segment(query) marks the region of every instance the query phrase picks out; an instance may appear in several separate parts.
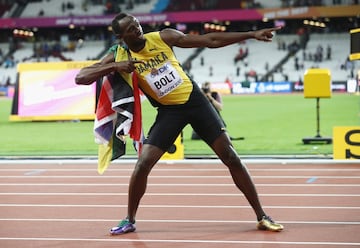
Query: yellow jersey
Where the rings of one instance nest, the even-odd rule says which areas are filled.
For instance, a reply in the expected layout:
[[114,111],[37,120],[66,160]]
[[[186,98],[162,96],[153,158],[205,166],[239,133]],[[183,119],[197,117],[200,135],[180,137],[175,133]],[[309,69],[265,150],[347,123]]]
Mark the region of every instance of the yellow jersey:
[[143,92],[154,100],[162,105],[172,105],[183,104],[187,102],[193,89],[193,85],[191,80],[183,70],[172,49],[164,42],[160,36],[160,32],[152,32],[144,35],[146,40],[145,47],[138,52],[130,51],[131,57],[136,60],[143,61],[145,63],[136,63],[136,72],[138,76],[139,87],[143,90]]

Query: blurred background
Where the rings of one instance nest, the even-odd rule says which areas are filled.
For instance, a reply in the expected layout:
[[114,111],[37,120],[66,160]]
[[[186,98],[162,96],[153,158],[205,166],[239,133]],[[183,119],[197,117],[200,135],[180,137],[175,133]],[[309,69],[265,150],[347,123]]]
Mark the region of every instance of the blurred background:
[[[0,69],[0,85],[14,85],[16,81],[16,64],[24,62],[81,61],[101,58],[110,46],[116,41],[109,25],[113,16],[119,12],[128,12],[138,17],[144,27],[144,31],[160,30],[169,26],[187,33],[196,33],[256,30],[264,27],[281,26],[285,27],[274,36],[274,42],[265,45],[251,40],[222,49],[220,58],[210,49],[177,50],[176,54],[185,67],[199,84],[209,80],[213,83],[230,82],[242,82],[245,87],[247,82],[272,81],[288,81],[293,83],[293,89],[298,90],[297,86],[303,79],[304,71],[308,68],[324,67],[332,70],[332,82],[344,86],[337,86],[338,90],[346,90],[345,83],[350,79],[355,79],[359,68],[356,61],[349,61],[350,45],[349,30],[359,27],[360,9],[358,0],[276,0],[272,1],[260,0],[184,0],[180,1],[172,0],[27,0],[0,0]],[[246,91],[237,85],[234,93]]]
[[[245,154],[282,154],[332,154],[332,145],[304,147],[300,140],[306,135],[315,134],[315,102],[302,99],[304,75],[309,68],[327,68],[331,73],[331,88],[334,95],[330,101],[322,101],[322,129],[326,135],[330,135],[334,126],[359,126],[359,60],[350,60],[351,46],[359,48],[359,44],[351,44],[350,30],[359,29],[360,9],[358,0],[184,0],[7,0],[0,0],[0,96],[1,112],[0,127],[2,140],[1,155],[16,154],[52,154],[56,150],[63,154],[97,154],[91,134],[93,124],[79,121],[94,119],[96,87],[75,86],[74,78],[80,67],[103,57],[111,45],[118,42],[112,33],[110,22],[118,12],[127,12],[138,18],[145,32],[155,31],[170,27],[192,34],[202,34],[212,32],[246,31],[277,26],[284,27],[273,37],[273,42],[267,43],[250,40],[217,49],[186,49],[174,48],[176,55],[186,71],[199,85],[210,81],[211,89],[220,93],[225,103],[223,114],[231,134],[237,137],[245,136],[245,141],[236,142],[238,150]],[[187,127],[184,138],[186,153],[211,153],[205,144],[190,141],[191,128]],[[44,123],[33,125],[8,122],[12,120],[72,121],[53,126]],[[144,122],[148,125],[153,121],[154,112],[145,104]],[[260,96],[261,100],[253,98],[252,95]]]

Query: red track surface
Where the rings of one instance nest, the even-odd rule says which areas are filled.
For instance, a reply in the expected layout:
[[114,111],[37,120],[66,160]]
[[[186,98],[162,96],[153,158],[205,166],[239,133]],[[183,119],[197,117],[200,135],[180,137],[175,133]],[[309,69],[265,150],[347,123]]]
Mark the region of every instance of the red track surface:
[[133,164],[113,164],[104,175],[97,175],[95,164],[58,163],[0,163],[0,248],[46,247],[87,248],[99,247],[174,248],[178,247],[215,248],[250,247],[272,248],[279,247],[303,248],[334,247],[360,247],[360,164],[350,163],[303,163],[300,159],[298,164],[292,163],[248,164],[263,205],[268,214],[285,226],[285,231],[278,233],[255,230],[256,221],[254,213],[243,196],[235,187],[225,167],[218,163],[171,164],[159,163],[150,174],[147,192],[141,203],[137,218],[137,232],[121,236],[110,236],[107,231],[126,215],[127,195],[127,187]]

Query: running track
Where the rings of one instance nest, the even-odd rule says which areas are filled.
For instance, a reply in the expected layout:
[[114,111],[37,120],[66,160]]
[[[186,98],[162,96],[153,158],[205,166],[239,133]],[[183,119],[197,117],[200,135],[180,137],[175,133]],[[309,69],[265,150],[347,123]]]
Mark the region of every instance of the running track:
[[43,247],[80,248],[134,247],[139,248],[175,248],[179,247],[202,248],[231,248],[235,247],[262,248],[277,248],[281,247],[304,248],[332,247],[337,248],[360,247],[360,163],[355,161],[313,160],[245,160],[256,185],[263,205],[268,214],[285,226],[285,230],[279,233],[267,232],[256,230],[255,216],[244,197],[235,187],[225,167],[220,164],[218,160],[189,160],[174,162],[161,161],[150,174],[147,192],[141,203],[137,217],[137,232],[121,236],[110,236],[107,231],[126,214],[128,180],[134,164],[132,160],[117,161],[102,175],[98,175],[96,169],[96,160],[0,160],[0,247],[5,248]]

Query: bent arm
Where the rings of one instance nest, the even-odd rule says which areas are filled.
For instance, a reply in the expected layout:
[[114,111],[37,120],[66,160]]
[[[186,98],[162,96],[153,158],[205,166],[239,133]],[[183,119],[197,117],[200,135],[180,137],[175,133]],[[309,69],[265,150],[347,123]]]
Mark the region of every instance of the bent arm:
[[222,111],[223,108],[222,99],[219,93],[217,93],[213,95],[212,93],[209,93],[205,95],[207,96],[207,97],[212,104],[216,109],[218,112]]
[[275,31],[281,29],[281,27],[277,27],[275,28],[271,28],[263,29],[255,31],[241,32],[228,32],[218,33],[220,32],[209,33],[202,35],[185,34],[181,32],[174,29],[165,29],[160,32],[161,36],[164,41],[170,46],[174,46],[184,48],[196,47],[200,47],[217,48],[222,47],[239,42],[249,39],[254,39],[267,42],[272,40],[274,30]]
[[108,54],[108,55],[104,57],[101,61],[89,66],[82,68],[76,76],[75,79],[75,83],[79,85],[89,85],[96,81],[100,78],[114,71],[115,65],[114,58],[113,54]]
[[91,84],[107,74],[114,72],[119,72],[130,73],[135,70],[135,64],[139,63],[143,63],[143,61],[139,61],[128,59],[130,60],[126,60],[115,62],[113,54],[110,53],[106,56],[99,62],[89,66],[82,68],[75,78],[75,83],[79,85],[87,85]]
[[213,98],[211,99],[210,100],[210,101],[214,107],[215,107],[218,112],[222,111],[223,107],[222,103],[218,101]]

